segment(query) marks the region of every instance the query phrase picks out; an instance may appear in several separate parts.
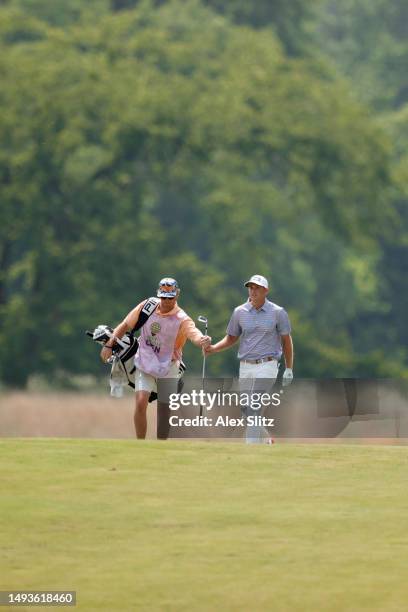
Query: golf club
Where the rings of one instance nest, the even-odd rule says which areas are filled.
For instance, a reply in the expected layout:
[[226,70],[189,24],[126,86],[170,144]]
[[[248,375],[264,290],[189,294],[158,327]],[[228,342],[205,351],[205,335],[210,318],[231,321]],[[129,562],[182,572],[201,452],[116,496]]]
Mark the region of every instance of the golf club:
[[[206,316],[200,315],[197,320],[205,325],[205,335],[207,335],[208,329],[208,320]],[[202,384],[204,390],[205,369],[206,363],[206,356],[204,351],[203,353],[203,358],[202,379]],[[202,416],[203,412],[203,407],[200,403],[200,417]]]
[[[200,315],[197,320],[205,325],[205,335],[209,335],[207,334],[208,330],[208,321],[207,317]],[[203,362],[202,375],[203,381],[205,377],[205,373],[206,357],[204,352],[203,357]]]

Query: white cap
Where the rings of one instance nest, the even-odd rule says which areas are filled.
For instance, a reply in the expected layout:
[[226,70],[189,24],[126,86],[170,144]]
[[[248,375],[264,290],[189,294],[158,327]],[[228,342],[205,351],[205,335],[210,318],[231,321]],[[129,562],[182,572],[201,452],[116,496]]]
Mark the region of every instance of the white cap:
[[268,282],[266,278],[264,276],[258,275],[254,275],[245,283],[245,287],[246,287],[251,283],[258,285],[267,289],[269,288]]

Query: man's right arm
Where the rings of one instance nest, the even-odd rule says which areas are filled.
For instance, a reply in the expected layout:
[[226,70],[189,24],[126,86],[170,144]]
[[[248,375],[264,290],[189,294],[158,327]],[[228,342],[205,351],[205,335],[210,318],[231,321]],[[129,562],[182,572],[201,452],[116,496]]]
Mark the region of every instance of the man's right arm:
[[239,312],[237,307],[233,313],[230,320],[226,331],[227,333],[225,337],[214,345],[211,345],[205,349],[205,354],[210,354],[219,352],[229,348],[236,343],[239,338],[242,331],[239,320]]
[[240,336],[233,336],[227,334],[224,338],[215,344],[210,346],[204,350],[206,354],[216,353],[229,348],[236,343]]

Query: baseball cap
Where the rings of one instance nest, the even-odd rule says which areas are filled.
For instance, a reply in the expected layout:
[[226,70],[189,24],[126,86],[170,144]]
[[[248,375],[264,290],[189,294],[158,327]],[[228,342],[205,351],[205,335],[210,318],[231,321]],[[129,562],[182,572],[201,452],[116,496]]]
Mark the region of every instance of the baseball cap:
[[251,283],[258,285],[267,289],[269,288],[268,282],[266,278],[264,276],[258,275],[253,275],[245,284],[244,286],[246,287]]
[[165,278],[161,279],[158,285],[157,293],[157,297],[164,297],[169,298],[176,297],[178,292],[179,287],[177,282],[174,278]]

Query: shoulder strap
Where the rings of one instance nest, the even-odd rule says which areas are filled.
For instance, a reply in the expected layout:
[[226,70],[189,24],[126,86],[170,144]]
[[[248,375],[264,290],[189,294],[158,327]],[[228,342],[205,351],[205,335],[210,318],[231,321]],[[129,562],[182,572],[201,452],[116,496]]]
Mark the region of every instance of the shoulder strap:
[[155,297],[151,297],[147,299],[139,315],[138,321],[132,330],[132,334],[138,330],[145,324],[147,320],[153,313],[156,309],[159,303],[159,299]]

